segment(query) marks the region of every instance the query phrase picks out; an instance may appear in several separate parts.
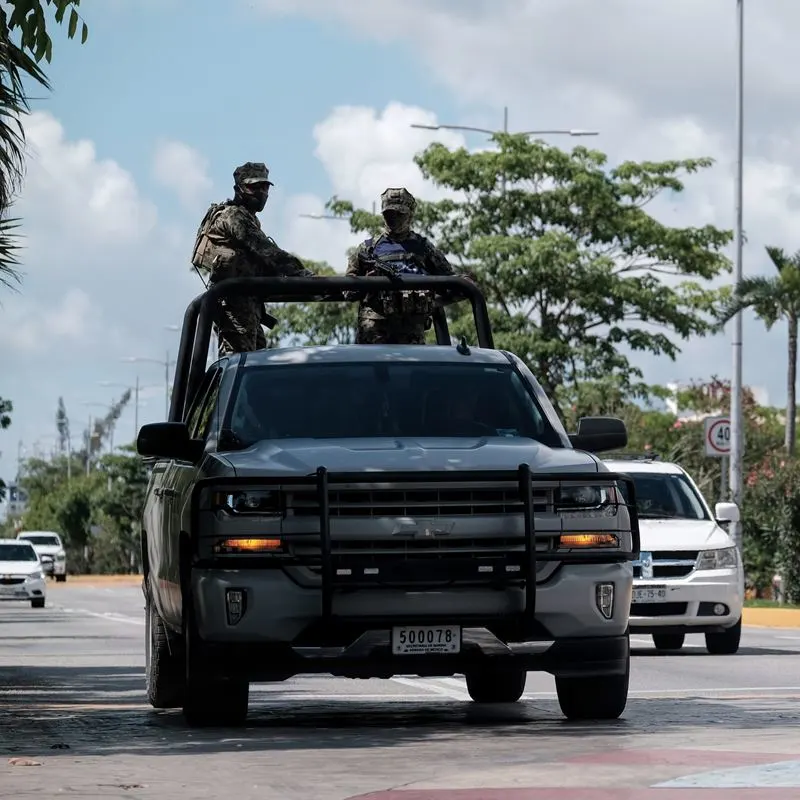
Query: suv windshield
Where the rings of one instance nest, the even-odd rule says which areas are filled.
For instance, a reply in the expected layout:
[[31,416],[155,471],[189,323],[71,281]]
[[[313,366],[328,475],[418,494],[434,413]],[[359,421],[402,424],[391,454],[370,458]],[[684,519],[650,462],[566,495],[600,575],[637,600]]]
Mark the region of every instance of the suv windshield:
[[37,561],[38,557],[32,546],[28,544],[4,544],[0,546],[0,561],[13,562],[23,562]]
[[[672,519],[707,520],[709,517],[698,494],[683,474],[636,473],[626,470],[621,470],[633,479],[636,492],[638,515],[644,519]],[[627,486],[621,483],[620,487],[627,503],[628,499]]]
[[18,538],[27,541],[34,545],[47,546],[59,546],[60,543],[57,537],[52,535],[27,535]]
[[230,417],[229,428],[244,445],[265,439],[308,438],[439,437],[519,436],[537,440],[550,446],[563,447],[561,440],[516,372],[509,366],[420,362],[261,366],[245,368]]

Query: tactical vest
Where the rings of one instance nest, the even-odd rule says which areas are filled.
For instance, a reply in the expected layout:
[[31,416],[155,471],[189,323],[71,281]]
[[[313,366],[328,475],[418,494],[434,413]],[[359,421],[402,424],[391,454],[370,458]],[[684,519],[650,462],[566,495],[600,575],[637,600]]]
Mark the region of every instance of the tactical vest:
[[217,253],[216,248],[208,237],[208,233],[218,212],[229,204],[224,202],[212,204],[203,218],[198,228],[191,261],[194,267],[213,276]]
[[[366,262],[374,265],[370,271],[379,275],[387,271],[402,275],[426,275],[424,267],[425,248],[423,242],[415,237],[399,242],[391,241],[381,235],[377,240],[370,238],[364,242],[366,249]],[[421,290],[404,290],[391,292],[383,292],[368,304],[377,312],[387,316],[402,315],[430,315],[433,309],[433,297]]]

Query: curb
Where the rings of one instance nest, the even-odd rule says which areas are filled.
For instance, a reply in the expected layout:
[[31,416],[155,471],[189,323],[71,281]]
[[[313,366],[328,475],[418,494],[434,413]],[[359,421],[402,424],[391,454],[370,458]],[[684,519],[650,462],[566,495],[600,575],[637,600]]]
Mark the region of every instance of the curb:
[[142,575],[130,574],[125,575],[68,575],[66,581],[62,583],[52,581],[48,581],[48,590],[65,588],[70,585],[95,586],[108,585],[133,586],[140,586],[143,579]]
[[800,628],[800,609],[762,608],[750,608],[744,607],[742,615],[742,625],[749,626],[775,628]]

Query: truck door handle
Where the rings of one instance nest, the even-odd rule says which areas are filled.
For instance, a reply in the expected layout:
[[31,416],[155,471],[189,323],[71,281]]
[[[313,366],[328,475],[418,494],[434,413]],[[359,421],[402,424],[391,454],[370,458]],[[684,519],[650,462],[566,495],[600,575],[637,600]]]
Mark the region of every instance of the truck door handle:
[[173,497],[177,496],[177,492],[175,489],[167,488],[157,488],[153,493],[158,497]]

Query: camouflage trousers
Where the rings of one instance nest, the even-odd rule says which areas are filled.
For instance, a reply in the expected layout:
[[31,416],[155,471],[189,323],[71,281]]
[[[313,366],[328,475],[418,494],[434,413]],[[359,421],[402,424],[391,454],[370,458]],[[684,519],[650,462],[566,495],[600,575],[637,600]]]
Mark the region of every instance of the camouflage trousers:
[[425,317],[416,315],[401,317],[389,317],[359,316],[356,337],[356,344],[425,344],[426,324]]
[[218,338],[218,357],[240,352],[247,352],[266,348],[267,344],[265,335],[260,324],[259,307],[244,303],[231,303],[226,300],[222,300],[219,305],[214,320]]

